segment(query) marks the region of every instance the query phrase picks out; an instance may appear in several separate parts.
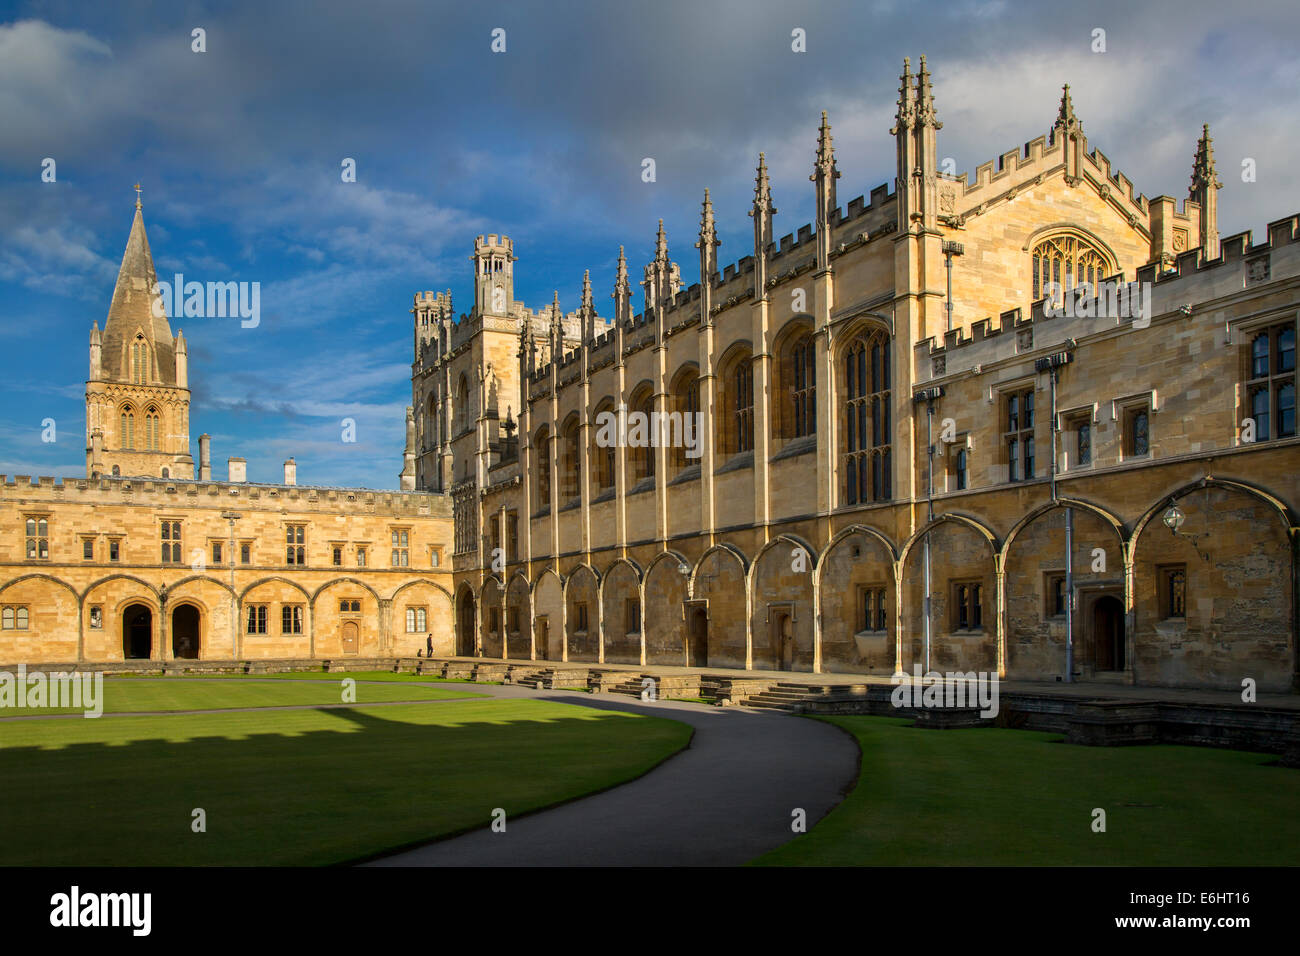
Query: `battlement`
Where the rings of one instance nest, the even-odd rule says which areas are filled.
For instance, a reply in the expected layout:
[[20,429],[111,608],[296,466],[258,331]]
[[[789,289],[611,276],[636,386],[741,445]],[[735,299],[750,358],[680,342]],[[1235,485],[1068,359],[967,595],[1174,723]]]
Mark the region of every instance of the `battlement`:
[[[1010,150],[976,167],[974,182],[969,181],[969,174],[941,175],[940,180],[954,183],[963,199],[985,199],[974,195],[982,190],[1016,185],[1044,171],[1051,161],[1060,161],[1063,157],[1064,140],[1055,136],[1055,128],[1048,134],[1039,136],[1025,143],[1022,148]],[[1124,173],[1112,170],[1111,160],[1096,147],[1089,152],[1087,138],[1080,133],[1082,159],[1091,169],[1095,178],[1125,200],[1137,211],[1145,215],[1148,211],[1148,200],[1143,194],[1135,194],[1133,184]]]
[[24,506],[39,507],[45,503],[125,504],[165,509],[171,501],[175,507],[209,507],[222,510],[234,508],[281,511],[288,506],[301,511],[337,512],[345,502],[351,511],[409,517],[450,517],[451,507],[446,495],[427,491],[380,491],[362,488],[152,478],[102,477],[95,479],[0,475],[0,501],[21,502]]
[[513,243],[509,236],[504,235],[490,234],[486,236],[481,235],[477,236],[475,242],[475,253],[477,254],[488,251],[502,251],[513,257]]
[[[1181,312],[1193,320],[1206,320],[1210,314],[1197,306],[1275,281],[1300,278],[1300,213],[1269,223],[1265,242],[1253,245],[1250,230],[1221,240],[1219,258],[1206,260],[1200,247],[1181,253],[1167,269],[1153,262],[1138,268],[1131,280],[1150,290],[1150,313],[1145,319]],[[1025,352],[1044,353],[1109,327],[1135,327],[1132,316],[1100,316],[1097,304],[1107,294],[1101,290],[1126,282],[1126,277],[1121,273],[1104,278],[1091,298],[1092,307],[1082,316],[1078,303],[1084,297],[1079,290],[1068,291],[1074,315],[1046,315],[1046,299],[1034,302],[1027,317],[1018,308],[1001,313],[996,324],[991,317],[972,323],[968,333],[959,328],[945,334],[941,342],[929,337],[915,343],[914,350],[918,384],[965,371],[975,370]]]

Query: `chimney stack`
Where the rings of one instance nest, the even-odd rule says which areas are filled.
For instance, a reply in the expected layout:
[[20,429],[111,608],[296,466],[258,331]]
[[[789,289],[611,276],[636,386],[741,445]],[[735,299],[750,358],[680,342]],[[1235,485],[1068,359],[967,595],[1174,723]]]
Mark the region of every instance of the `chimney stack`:
[[296,485],[296,464],[295,460],[292,456],[284,462],[284,485],[289,486]]
[[237,482],[241,483],[246,481],[246,459],[233,457],[228,459],[228,480],[233,483]]
[[210,481],[212,477],[211,471],[210,444],[211,440],[209,434],[205,433],[199,436],[199,473],[198,478],[202,481]]

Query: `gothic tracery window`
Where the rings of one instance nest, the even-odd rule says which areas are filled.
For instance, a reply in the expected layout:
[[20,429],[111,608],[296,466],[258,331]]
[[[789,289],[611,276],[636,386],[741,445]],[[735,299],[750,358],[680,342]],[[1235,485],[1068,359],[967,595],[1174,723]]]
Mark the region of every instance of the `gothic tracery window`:
[[1035,246],[1031,254],[1033,301],[1047,297],[1054,287],[1063,292],[1085,283],[1094,289],[1105,276],[1113,274],[1114,270],[1107,256],[1086,240],[1069,234],[1047,238]]
[[891,374],[890,341],[883,332],[871,332],[860,336],[846,351],[844,360],[846,389],[845,448],[846,501],[849,505],[890,500],[892,496],[891,479]]
[[145,450],[155,451],[160,449],[160,416],[157,408],[152,406],[147,409],[144,420],[145,428]]
[[119,442],[122,449],[135,449],[135,439],[134,426],[135,422],[134,409],[128,404],[122,408],[120,414],[120,421]]

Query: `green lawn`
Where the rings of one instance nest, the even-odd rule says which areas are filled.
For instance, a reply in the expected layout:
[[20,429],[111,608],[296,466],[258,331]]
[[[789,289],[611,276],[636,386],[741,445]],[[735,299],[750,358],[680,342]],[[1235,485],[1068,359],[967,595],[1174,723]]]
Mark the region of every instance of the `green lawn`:
[[346,677],[352,677],[358,681],[436,683],[501,683],[488,681],[474,681],[463,678],[448,679],[429,674],[399,673],[390,671],[326,672],[319,670],[308,671],[278,672],[254,674],[234,673],[214,673],[167,675],[157,674],[139,675],[140,678],[168,680],[189,680],[229,679],[250,681],[255,680],[300,680],[337,682]]
[[[912,728],[906,719],[874,717],[824,718],[856,735],[862,754],[860,778],[849,797],[808,833],[754,861],[766,865],[1123,865],[1166,866],[1235,865],[1296,865],[1300,860],[1300,771],[1270,765],[1272,755],[1179,746],[1099,748],[1063,744],[1057,734],[1000,729],[938,730]],[[1091,830],[1094,807],[1106,810],[1106,833]]]
[[[222,709],[292,705],[343,704],[343,678],[354,677],[354,699],[356,703],[432,700],[482,696],[465,690],[416,684],[364,683],[371,678],[357,674],[323,675],[313,675],[322,679],[289,683],[230,675],[230,680],[208,680],[188,677],[137,679],[106,677],[103,681],[103,713]],[[6,718],[25,715],[46,715],[81,712],[82,708],[24,708],[6,707],[0,710],[0,727]]]
[[[486,700],[339,709],[8,722],[0,741],[0,865],[312,865],[347,861],[489,823],[494,808],[503,807],[509,817],[629,780],[688,744],[691,728],[677,722],[537,700]],[[191,832],[192,809],[206,810],[207,832]],[[197,681],[185,686],[206,694]]]

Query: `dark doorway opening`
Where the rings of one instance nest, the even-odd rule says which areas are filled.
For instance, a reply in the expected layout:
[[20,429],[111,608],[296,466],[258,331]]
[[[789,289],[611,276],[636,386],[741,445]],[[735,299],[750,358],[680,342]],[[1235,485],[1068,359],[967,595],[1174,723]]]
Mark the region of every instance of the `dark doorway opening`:
[[475,620],[476,616],[473,595],[466,591],[462,597],[460,605],[459,622],[456,644],[456,656],[471,657],[475,655]]
[[1125,652],[1124,611],[1122,603],[1115,596],[1103,595],[1096,600],[1093,609],[1093,628],[1095,655],[1095,666],[1098,671],[1121,671],[1125,669]]
[[139,604],[131,604],[124,610],[122,619],[123,653],[125,659],[150,659],[152,646],[152,613],[149,607]]
[[776,668],[781,670],[790,671],[794,670],[795,648],[791,615],[781,611],[772,618],[772,637],[773,649],[776,659]]
[[686,665],[694,667],[708,667],[708,610],[699,606],[688,611],[689,617],[687,631]]
[[179,659],[198,659],[200,655],[200,613],[194,605],[185,604],[177,607],[173,613],[172,629],[173,657]]

